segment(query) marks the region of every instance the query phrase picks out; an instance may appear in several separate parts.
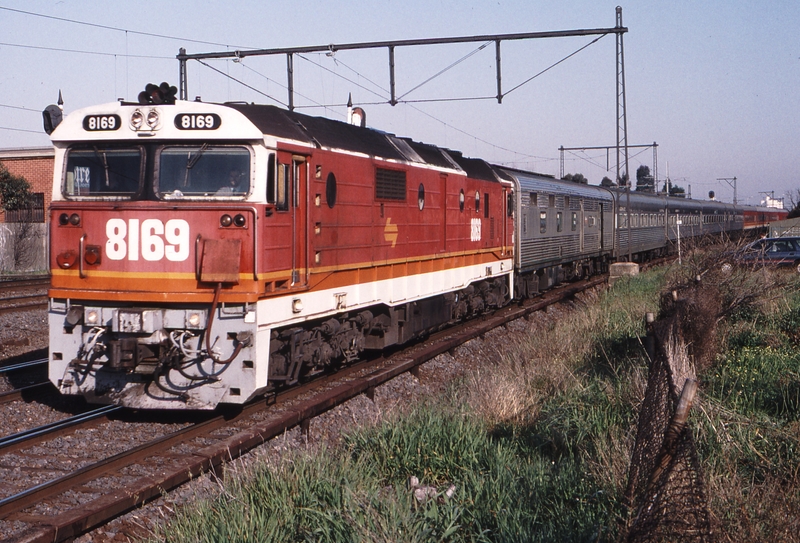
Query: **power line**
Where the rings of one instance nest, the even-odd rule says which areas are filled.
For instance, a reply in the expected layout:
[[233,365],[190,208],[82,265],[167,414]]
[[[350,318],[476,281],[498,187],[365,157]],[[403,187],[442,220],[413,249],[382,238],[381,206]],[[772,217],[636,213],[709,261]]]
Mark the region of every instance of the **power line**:
[[8,127],[0,126],[0,130],[4,130],[21,132],[25,132],[39,134],[43,134],[43,132],[42,131],[38,131],[22,129]]
[[209,64],[202,61],[198,59],[197,61],[201,64],[220,74],[265,97],[276,102],[286,108],[286,104],[277,99],[242,81],[214,67]]
[[504,93],[505,96],[525,85],[534,79],[537,78],[551,69],[592,45],[607,35],[607,33],[599,36],[587,44],[563,58],[526,80]]
[[149,55],[141,55],[119,54],[114,53],[69,49],[28,45],[16,44],[0,42],[0,46],[16,47],[20,48],[42,50],[70,53],[95,55],[104,56],[135,58],[143,58],[167,60],[173,60],[174,57],[157,56]]
[[[317,62],[310,59],[299,53],[298,57],[342,79],[353,84],[362,89],[381,98],[385,98],[382,95],[348,78],[341,75]],[[361,74],[349,67],[349,66],[344,65],[349,69],[361,77]],[[331,56],[335,63],[339,62]],[[387,93],[389,92],[384,89],[380,89]],[[370,82],[377,86],[379,86],[371,81]],[[385,102],[388,103],[388,98]],[[368,81],[370,79],[364,78]]]
[[0,107],[10,108],[11,109],[15,109],[32,112],[39,113],[41,113],[41,110],[37,110],[20,106],[15,106],[3,104],[0,104]]
[[490,41],[481,45],[477,48],[460,59],[454,62],[434,75],[432,76],[397,98],[398,103],[404,97],[423,86],[429,82],[443,74],[488,46],[491,42]]
[[9,11],[31,16],[75,24],[133,34],[172,40],[195,43],[220,46],[222,47],[247,48],[244,46],[218,43],[209,41],[189,39],[166,35],[132,30],[71,19],[47,15],[23,10],[0,6],[0,10]]

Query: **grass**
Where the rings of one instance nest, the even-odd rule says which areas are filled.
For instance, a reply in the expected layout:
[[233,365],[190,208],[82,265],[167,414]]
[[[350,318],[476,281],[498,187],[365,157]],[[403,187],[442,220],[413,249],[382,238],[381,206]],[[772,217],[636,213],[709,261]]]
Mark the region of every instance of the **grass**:
[[[299,452],[228,479],[220,495],[178,515],[154,537],[165,541],[494,541],[616,541],[627,513],[622,501],[637,422],[637,412],[647,381],[647,361],[641,342],[644,312],[657,312],[661,294],[711,268],[690,255],[684,268],[663,269],[619,281],[609,292],[588,296],[558,318],[536,318],[523,326],[509,327],[503,346],[479,345],[482,362],[443,397],[432,399],[408,412],[391,414],[379,425],[356,429],[336,448],[309,455]],[[716,338],[720,353],[701,374],[701,394],[691,418],[717,531],[732,541],[800,541],[800,441],[800,365],[798,324],[800,320],[800,279],[787,275],[714,277],[711,271],[705,278],[717,285],[725,319]],[[411,475],[438,494],[424,503],[417,502],[407,484]],[[450,485],[456,486],[451,498],[443,493]]]

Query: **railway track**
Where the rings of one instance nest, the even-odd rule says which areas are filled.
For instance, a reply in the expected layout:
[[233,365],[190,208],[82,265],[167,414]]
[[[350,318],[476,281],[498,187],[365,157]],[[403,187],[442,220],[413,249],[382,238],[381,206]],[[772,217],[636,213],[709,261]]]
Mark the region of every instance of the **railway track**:
[[[540,298],[505,308],[489,316],[431,335],[428,340],[386,357],[358,363],[337,373],[246,406],[236,413],[222,412],[196,422],[184,424],[149,441],[101,457],[78,461],[75,469],[56,467],[45,469],[51,475],[36,479],[31,486],[0,491],[0,533],[12,541],[61,541],[75,537],[208,471],[221,474],[225,463],[298,425],[305,430],[313,418],[361,394],[371,397],[376,387],[405,372],[416,373],[420,365],[465,343],[513,320],[521,318],[606,281],[602,277],[553,289]],[[104,422],[85,422],[53,434],[31,431],[32,436],[13,446],[12,453],[5,453],[0,446],[0,467],[8,454],[14,454],[16,459],[31,458],[35,465],[41,464],[42,455],[66,455],[65,466],[76,466],[76,452],[70,447],[89,439],[102,439]],[[48,456],[46,464],[61,465]]]
[[48,304],[47,289],[50,282],[48,277],[37,277],[31,278],[0,280],[0,313],[8,313],[39,309],[46,309]]
[[[43,381],[19,387],[9,391],[0,392],[0,405],[16,401],[32,399],[53,390],[50,390],[52,386],[49,381]],[[1,362],[5,365],[0,365],[0,375],[8,374],[19,371],[32,370],[46,365],[48,361],[47,357],[20,362],[16,361],[9,363]]]

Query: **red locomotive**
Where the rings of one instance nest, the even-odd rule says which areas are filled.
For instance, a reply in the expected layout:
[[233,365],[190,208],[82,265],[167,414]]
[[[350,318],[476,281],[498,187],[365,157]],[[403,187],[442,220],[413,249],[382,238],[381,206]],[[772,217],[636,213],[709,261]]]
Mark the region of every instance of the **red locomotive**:
[[460,154],[350,124],[306,116],[269,106],[178,101],[170,104],[113,103],[80,110],[68,115],[51,134],[56,150],[51,227],[50,377],[62,393],[84,395],[89,401],[143,408],[210,409],[221,403],[239,403],[334,364],[353,359],[365,348],[376,349],[404,342],[421,333],[506,303],[512,290],[513,218],[506,207],[512,184],[483,162],[464,158]]

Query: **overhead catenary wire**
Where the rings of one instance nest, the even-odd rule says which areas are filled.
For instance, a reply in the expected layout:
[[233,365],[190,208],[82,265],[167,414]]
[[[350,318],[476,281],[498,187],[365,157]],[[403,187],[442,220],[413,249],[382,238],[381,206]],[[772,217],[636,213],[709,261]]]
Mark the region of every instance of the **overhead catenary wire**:
[[18,9],[0,6],[0,10],[18,13],[31,16],[64,22],[120,32],[124,32],[139,35],[179,41],[186,42],[235,48],[249,48],[245,46],[219,43],[206,40],[200,40],[147,32],[128,29],[95,23],[86,22],[67,18],[54,16]]
[[608,34],[602,34],[587,44],[549,66],[548,67],[502,94],[505,96],[518,89],[547,72],[556,66],[564,62],[597,42]]
[[41,114],[41,110],[37,109],[34,109],[21,106],[16,106],[4,104],[0,104],[0,107],[21,110],[25,111],[34,112],[38,114]]
[[203,61],[198,59],[197,62],[222,75],[263,96],[287,108],[287,104],[272,96],[242,81]]
[[138,58],[156,59],[161,60],[174,60],[174,57],[150,55],[138,55],[122,54],[106,52],[81,50],[51,47],[9,43],[5,42],[0,42],[0,46],[15,47],[29,49],[78,54],[83,54],[103,56]]

